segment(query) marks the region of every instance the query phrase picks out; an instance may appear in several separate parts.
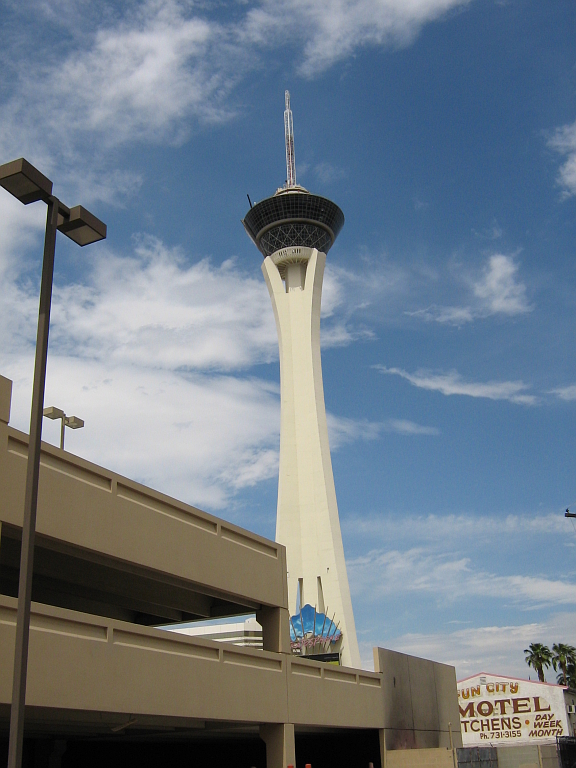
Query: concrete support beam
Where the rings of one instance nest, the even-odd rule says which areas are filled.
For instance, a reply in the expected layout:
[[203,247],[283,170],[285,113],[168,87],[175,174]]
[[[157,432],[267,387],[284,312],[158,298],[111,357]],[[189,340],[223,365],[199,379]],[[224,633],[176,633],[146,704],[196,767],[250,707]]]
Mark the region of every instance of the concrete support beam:
[[0,422],[7,424],[9,424],[11,403],[12,381],[3,376],[0,375]]
[[380,756],[381,764],[381,768],[387,768],[386,754],[385,733],[385,729],[381,727],[378,731],[379,736]]
[[266,651],[289,654],[291,653],[290,642],[289,617],[289,612],[286,608],[272,607],[266,607],[256,613],[256,618],[262,627],[263,635],[263,649]]
[[266,744],[266,752],[267,768],[286,768],[289,766],[295,766],[296,762],[295,755],[295,748],[294,725],[289,723],[282,723],[280,724],[262,724],[260,727],[260,736]]

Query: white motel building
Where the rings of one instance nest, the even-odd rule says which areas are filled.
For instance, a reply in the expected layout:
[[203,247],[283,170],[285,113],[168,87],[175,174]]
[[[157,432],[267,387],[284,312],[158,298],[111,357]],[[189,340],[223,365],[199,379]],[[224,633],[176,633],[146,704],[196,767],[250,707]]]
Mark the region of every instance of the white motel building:
[[555,743],[557,737],[576,735],[576,691],[565,686],[498,675],[483,672],[459,681],[457,685],[463,747],[539,745]]

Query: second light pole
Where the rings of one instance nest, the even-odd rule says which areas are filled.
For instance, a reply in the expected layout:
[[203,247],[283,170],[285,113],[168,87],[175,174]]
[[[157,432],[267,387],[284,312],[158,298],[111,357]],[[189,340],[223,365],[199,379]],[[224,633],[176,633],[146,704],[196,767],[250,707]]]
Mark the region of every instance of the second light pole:
[[54,420],[61,419],[60,448],[64,450],[65,434],[65,428],[78,429],[84,427],[84,421],[76,416],[67,416],[61,409],[51,406],[43,409],[43,413],[44,417]]

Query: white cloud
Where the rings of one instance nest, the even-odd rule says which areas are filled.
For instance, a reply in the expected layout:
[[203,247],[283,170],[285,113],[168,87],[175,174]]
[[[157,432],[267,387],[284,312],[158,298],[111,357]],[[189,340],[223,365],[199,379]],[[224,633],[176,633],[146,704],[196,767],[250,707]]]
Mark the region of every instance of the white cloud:
[[473,284],[474,295],[479,299],[484,310],[491,314],[497,314],[514,315],[529,312],[531,308],[526,301],[526,286],[517,280],[518,267],[510,257],[502,254],[496,254],[491,256],[481,278]]
[[401,419],[390,419],[381,425],[381,431],[392,432],[403,435],[440,435],[440,430],[434,427],[423,426],[409,420]]
[[324,162],[317,164],[314,168],[314,172],[316,176],[322,184],[327,185],[332,183],[345,177],[347,172],[344,169],[332,164],[328,162]]
[[214,22],[188,13],[186,5],[175,0],[146,0],[136,6],[123,18],[88,31],[84,45],[67,53],[64,59],[37,76],[29,75],[22,80],[23,91],[7,105],[13,116],[33,118],[33,112],[41,108],[45,117],[42,129],[60,137],[77,138],[87,132],[95,133],[107,146],[115,146],[141,139],[163,139],[174,124],[191,115],[209,120],[220,119],[228,113],[218,107],[219,97],[231,87],[221,76],[214,48],[224,45],[226,31]]
[[232,41],[233,29],[203,16],[188,3],[175,0],[145,0],[119,12],[105,13],[97,20],[89,14],[82,15],[83,35],[67,45],[52,47],[39,66],[21,66],[10,95],[4,100],[0,125],[0,152],[6,157],[24,155],[48,175],[57,167],[60,189],[81,194],[84,201],[104,200],[110,202],[134,193],[142,182],[141,174],[122,168],[116,148],[140,142],[180,142],[187,136],[194,121],[210,123],[226,120],[234,113],[227,97],[246,69],[250,56]]
[[40,234],[44,232],[46,220],[46,208],[42,205],[23,206],[20,202],[3,191],[0,208],[0,277],[2,281],[14,279],[16,275],[20,275],[24,270],[25,255],[30,247],[38,242]]
[[576,384],[563,387],[557,388],[550,390],[550,393],[557,395],[558,398],[565,401],[571,401],[576,400]]
[[[46,401],[86,420],[86,429],[67,437],[67,446],[90,459],[191,502],[220,508],[241,489],[277,475],[279,432],[279,394],[277,384],[238,374],[256,364],[278,359],[277,334],[267,291],[262,276],[243,273],[231,259],[217,267],[207,260],[190,263],[179,249],[169,249],[154,237],[141,236],[129,256],[119,257],[100,246],[100,255],[83,274],[83,282],[60,285],[58,279],[54,288]],[[5,234],[0,251],[0,336],[0,371],[14,380],[13,425],[27,432],[34,342],[38,307],[38,264],[28,271],[27,261],[17,259],[16,229],[24,224],[19,203],[4,212]],[[353,440],[377,438],[385,429],[425,435],[433,430],[405,421],[374,424],[329,415],[334,447]],[[31,242],[37,240],[43,221],[24,229]],[[338,272],[329,279],[334,297],[341,296]],[[324,326],[341,328],[339,316],[327,317]],[[52,424],[43,427],[50,440]]]
[[345,443],[360,440],[376,440],[384,433],[394,433],[407,436],[420,435],[436,435],[441,434],[437,428],[420,425],[412,421],[403,419],[389,419],[383,422],[373,422],[363,419],[352,419],[344,417],[339,417],[329,414],[327,418],[331,449],[335,449]]
[[[354,271],[328,262],[325,273],[322,304],[322,317],[327,318],[338,313],[339,317],[338,321],[353,338],[371,339],[374,335],[372,328],[374,318],[397,318],[399,309],[412,289],[413,277],[406,268],[393,263],[384,257],[376,259],[360,254],[354,254],[349,257],[358,266]],[[360,325],[365,318],[370,318],[370,325]]]
[[406,551],[390,550],[375,550],[347,562],[353,592],[362,594],[364,600],[377,600],[383,596],[417,593],[429,594],[437,601],[452,601],[481,597],[532,608],[554,605],[576,605],[576,584],[542,576],[529,576],[518,574],[501,576],[472,566],[469,557],[456,557],[440,552],[436,553],[421,547],[415,547]]
[[[278,467],[279,403],[277,388],[263,381],[208,373],[184,374],[143,365],[115,364],[105,360],[49,355],[45,405],[55,405],[86,420],[84,429],[66,434],[66,449],[145,484],[194,504],[218,509],[229,503],[238,490],[276,476]],[[32,358],[22,356],[17,358],[2,358],[1,372],[14,380],[12,424],[28,432]],[[58,444],[59,426],[44,420],[44,440]]]
[[[465,6],[469,0],[330,0],[315,4],[305,0],[264,0],[245,10],[241,5],[225,20],[215,16],[209,6],[200,7],[185,0],[144,0],[121,8],[103,7],[101,14],[60,1],[59,13],[44,4],[29,3],[18,9],[20,34],[2,37],[2,58],[7,68],[27,50],[28,61],[14,71],[2,105],[0,128],[0,152],[6,157],[24,155],[49,175],[57,166],[59,185],[80,194],[87,204],[96,199],[112,202],[134,193],[142,181],[140,174],[118,166],[118,148],[138,142],[180,142],[188,135],[194,122],[213,123],[230,119],[237,111],[229,96],[248,71],[261,64],[261,54],[291,36],[303,74],[316,75],[340,59],[351,55],[358,46],[408,43],[424,24],[439,18],[450,9]],[[48,36],[39,31],[47,24],[67,31],[57,46],[47,44]],[[321,162],[315,172],[325,180],[340,177],[342,170]]]
[[[169,249],[155,237],[140,236],[130,257],[118,257],[110,253],[100,256],[82,283],[55,288],[51,343],[56,350],[88,357],[92,356],[118,363],[128,362],[175,370],[184,368],[228,370],[245,368],[277,358],[277,335],[269,296],[260,273],[245,273],[230,259],[217,268],[207,259],[189,264],[179,248]],[[373,333],[367,329],[355,327],[349,319],[356,309],[354,293],[347,295],[354,276],[344,270],[328,269],[327,274],[321,340],[323,348],[348,344],[356,338],[371,338]]]
[[331,448],[335,449],[346,443],[360,439],[367,440],[373,440],[378,438],[381,430],[378,423],[365,420],[353,419],[342,417],[337,417],[331,414],[327,414],[328,427],[330,444]]
[[277,338],[269,299],[263,279],[240,272],[230,260],[215,268],[208,260],[188,264],[178,249],[169,250],[155,238],[145,237],[140,239],[132,256],[121,258],[109,255],[94,262],[94,270],[83,285],[69,285],[55,290],[54,330],[51,338],[57,350],[72,351],[81,356],[105,359],[111,363],[132,363],[171,370],[184,369],[208,369],[231,370],[274,359],[277,355]]
[[477,382],[465,381],[460,374],[455,371],[447,373],[435,373],[420,369],[413,374],[399,368],[388,368],[382,365],[376,365],[375,368],[384,374],[397,375],[405,379],[417,387],[432,391],[438,391],[445,395],[464,395],[479,398],[486,398],[494,400],[507,400],[514,403],[532,405],[538,401],[534,395],[524,394],[530,386],[520,381],[503,381]]
[[496,240],[501,238],[503,234],[502,228],[495,218],[490,226],[479,231],[472,229],[472,233],[477,237],[481,239],[488,240]]
[[474,320],[476,316],[471,307],[440,306],[442,305],[431,304],[431,305],[423,309],[411,311],[406,311],[407,315],[429,321],[434,321],[459,326]]
[[[379,642],[387,647],[456,665],[460,677],[482,670],[523,675],[523,648],[535,641],[554,642],[571,636],[559,616],[576,624],[576,612],[547,616],[550,610],[573,606],[576,600],[575,569],[557,568],[537,554],[557,545],[558,537],[572,536],[572,529],[559,510],[547,513],[477,515],[470,513],[456,515],[378,514],[368,518],[354,517],[342,520],[344,538],[360,555],[347,560],[351,585],[359,617],[368,615],[372,618],[361,635],[362,657],[369,661],[371,644]],[[404,620],[390,618],[398,614],[398,606],[410,606],[409,614],[422,613],[421,624],[431,620],[433,629],[426,634],[404,634],[394,637],[394,626],[406,626]],[[535,612],[539,620],[521,627],[511,627],[520,612]],[[506,627],[494,627],[495,615]],[[415,626],[410,618],[408,627]]]
[[105,141],[114,145],[144,137],[164,137],[166,128],[184,116],[195,114],[205,119],[221,119],[222,113],[216,104],[219,91],[225,88],[225,84],[209,60],[211,46],[226,33],[215,24],[198,17],[187,18],[183,6],[175,2],[145,2],[130,20],[112,28],[98,30],[91,48],[69,57],[59,69],[54,87],[58,100],[72,102],[77,116],[70,127],[73,132],[87,130],[101,133]]
[[[216,267],[208,259],[191,263],[178,248],[170,249],[154,237],[140,236],[129,256],[120,257],[101,245],[99,255],[84,272],[82,283],[56,284],[54,289],[46,402],[86,419],[86,429],[67,438],[67,446],[93,461],[103,463],[166,492],[215,509],[228,502],[238,490],[276,475],[278,462],[279,399],[277,385],[238,375],[238,371],[278,358],[276,330],[267,290],[259,274],[245,274],[231,259]],[[37,262],[29,275],[27,261],[17,259],[17,228],[24,226],[23,207],[15,202],[3,213],[6,234],[0,254],[0,266],[5,277],[0,286],[0,371],[15,380],[12,424],[27,431],[37,308]],[[375,279],[331,267],[326,274],[326,298],[322,332],[323,344],[347,343],[366,332],[353,328],[348,318],[368,301],[376,301],[383,291],[394,290],[395,280]],[[396,417],[378,423],[328,415],[332,449],[355,440],[373,440],[388,432],[406,435],[436,435],[438,429]],[[38,241],[44,221],[39,216],[24,230],[31,243]],[[51,423],[43,427],[50,440]]]
[[[450,632],[405,634],[390,641],[386,646],[396,650],[443,662],[455,666],[458,680],[482,671],[528,679],[529,675],[534,679],[536,674],[524,662],[524,650],[531,642],[541,642],[550,646],[554,642],[570,642],[576,633],[576,613],[557,613],[543,621],[517,625],[467,627]],[[552,670],[548,670],[548,682],[555,682],[555,676]]]
[[373,543],[379,540],[383,542],[410,540],[412,542],[426,542],[428,546],[463,546],[485,544],[508,537],[507,541],[517,541],[530,535],[541,537],[545,535],[558,536],[566,536],[568,529],[567,522],[559,510],[545,514],[520,515],[510,514],[504,515],[452,514],[440,515],[390,514],[359,518],[354,517],[344,520],[342,524],[352,536],[369,538]]
[[[280,37],[285,40],[287,35],[303,45],[299,70],[304,76],[313,76],[325,70],[338,61],[350,56],[357,47],[372,45],[405,45],[411,42],[424,24],[436,20],[450,10],[460,8],[467,4],[467,0],[326,0],[315,3],[304,0],[264,0],[248,13],[244,34],[252,44],[274,44]],[[290,19],[290,25],[286,24],[285,19]]]
[[530,312],[533,308],[528,302],[526,295],[526,285],[518,279],[518,266],[512,257],[504,254],[492,254],[479,276],[459,275],[471,293],[469,303],[459,306],[445,306],[433,304],[424,309],[406,312],[406,314],[426,320],[460,326],[476,319],[490,317],[496,315],[514,316]]
[[[47,379],[46,401],[86,419],[86,429],[66,438],[72,450],[171,494],[215,508],[222,506],[239,489],[276,475],[278,459],[279,421],[278,386],[261,380],[222,374],[277,357],[277,338],[265,282],[239,272],[230,261],[217,268],[205,261],[189,265],[178,250],[169,250],[154,238],[141,238],[131,257],[120,258],[103,250],[82,284],[55,285]],[[0,285],[0,370],[14,380],[12,424],[27,431],[37,306],[37,284],[27,278],[26,263],[15,260],[6,246],[0,254],[6,278]],[[45,435],[50,435],[51,424],[45,424]]]
[[565,198],[576,194],[576,120],[573,124],[558,127],[548,141],[549,146],[565,158],[559,170],[558,182],[563,188]]

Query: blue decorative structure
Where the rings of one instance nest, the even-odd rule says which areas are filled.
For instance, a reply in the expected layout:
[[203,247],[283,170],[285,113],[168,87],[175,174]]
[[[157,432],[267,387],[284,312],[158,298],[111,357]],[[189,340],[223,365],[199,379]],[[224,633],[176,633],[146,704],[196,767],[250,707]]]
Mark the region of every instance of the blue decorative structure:
[[307,604],[300,609],[299,613],[291,617],[290,622],[291,645],[293,650],[302,652],[306,648],[314,648],[318,646],[326,646],[336,644],[342,637],[342,633],[334,623],[334,618],[330,619],[326,614],[317,612],[315,607]]

